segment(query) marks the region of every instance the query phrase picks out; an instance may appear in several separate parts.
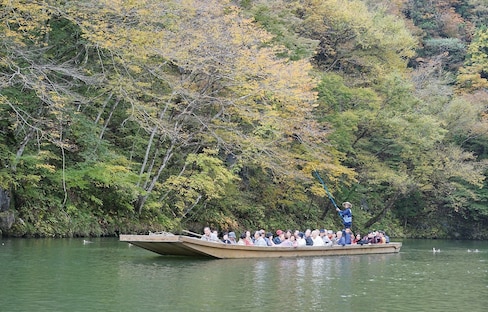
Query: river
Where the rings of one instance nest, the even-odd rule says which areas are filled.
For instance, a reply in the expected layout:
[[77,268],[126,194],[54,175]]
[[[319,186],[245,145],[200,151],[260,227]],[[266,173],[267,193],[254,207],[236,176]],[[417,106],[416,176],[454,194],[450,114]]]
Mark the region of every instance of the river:
[[[248,311],[424,311],[486,311],[488,307],[488,241],[403,240],[403,248],[399,254],[382,255],[342,256],[323,258],[221,260],[210,260],[160,256],[112,238],[92,239],[90,244],[81,239],[4,239],[0,240],[0,312],[19,311]],[[441,249],[438,253],[433,253],[432,248]]]

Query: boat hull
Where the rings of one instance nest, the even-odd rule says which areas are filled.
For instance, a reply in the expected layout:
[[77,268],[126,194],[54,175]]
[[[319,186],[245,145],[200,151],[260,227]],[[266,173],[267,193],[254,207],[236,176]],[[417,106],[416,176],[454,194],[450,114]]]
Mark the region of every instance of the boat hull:
[[301,257],[316,257],[331,256],[352,255],[375,254],[398,253],[402,245],[399,241],[385,244],[359,245],[333,246],[316,247],[312,246],[300,247],[284,247],[248,246],[224,244],[219,242],[209,242],[193,237],[174,235],[169,236],[159,235],[120,235],[119,241],[123,242],[127,242],[150,251],[163,255],[199,257],[206,257],[222,259],[257,258],[278,258]]

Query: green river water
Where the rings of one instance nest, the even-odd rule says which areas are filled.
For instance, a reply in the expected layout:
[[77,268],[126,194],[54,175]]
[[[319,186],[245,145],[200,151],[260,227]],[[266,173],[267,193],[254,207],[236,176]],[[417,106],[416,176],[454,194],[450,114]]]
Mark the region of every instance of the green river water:
[[[92,243],[84,244],[82,239],[0,239],[0,311],[239,311],[464,311],[488,311],[488,241],[404,240],[400,254],[383,255],[341,256],[322,258],[212,260],[160,256],[112,238],[91,239]],[[433,253],[432,248],[440,249],[440,253]]]

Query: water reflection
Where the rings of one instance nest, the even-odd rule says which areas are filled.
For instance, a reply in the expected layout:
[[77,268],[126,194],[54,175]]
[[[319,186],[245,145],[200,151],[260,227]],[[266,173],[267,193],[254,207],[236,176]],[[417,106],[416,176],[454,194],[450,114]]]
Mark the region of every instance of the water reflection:
[[[351,298],[368,294],[367,285],[357,288],[358,283],[354,278],[360,278],[364,275],[379,275],[390,257],[399,258],[395,255],[317,258],[277,259],[211,260],[207,261],[167,258],[163,260],[139,265],[127,262],[120,265],[120,275],[130,279],[143,278],[146,284],[154,281],[155,285],[144,285],[145,288],[154,287],[158,293],[169,300],[161,303],[160,308],[177,308],[189,307],[201,311],[207,311],[206,307],[214,306],[221,301],[228,307],[245,310],[259,308],[265,308],[273,310],[294,307],[310,310],[327,307],[334,308],[340,307],[352,310]],[[173,276],[170,283],[165,283],[165,277]],[[189,305],[191,300],[199,302],[198,306]],[[132,285],[132,288],[141,288],[143,285]]]

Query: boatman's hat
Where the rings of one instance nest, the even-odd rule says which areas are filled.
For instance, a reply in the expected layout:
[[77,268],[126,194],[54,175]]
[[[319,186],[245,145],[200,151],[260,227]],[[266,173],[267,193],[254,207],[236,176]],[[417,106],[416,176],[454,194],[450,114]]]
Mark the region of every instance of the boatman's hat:
[[349,202],[345,202],[341,205],[344,207],[348,208],[352,208],[352,204]]

